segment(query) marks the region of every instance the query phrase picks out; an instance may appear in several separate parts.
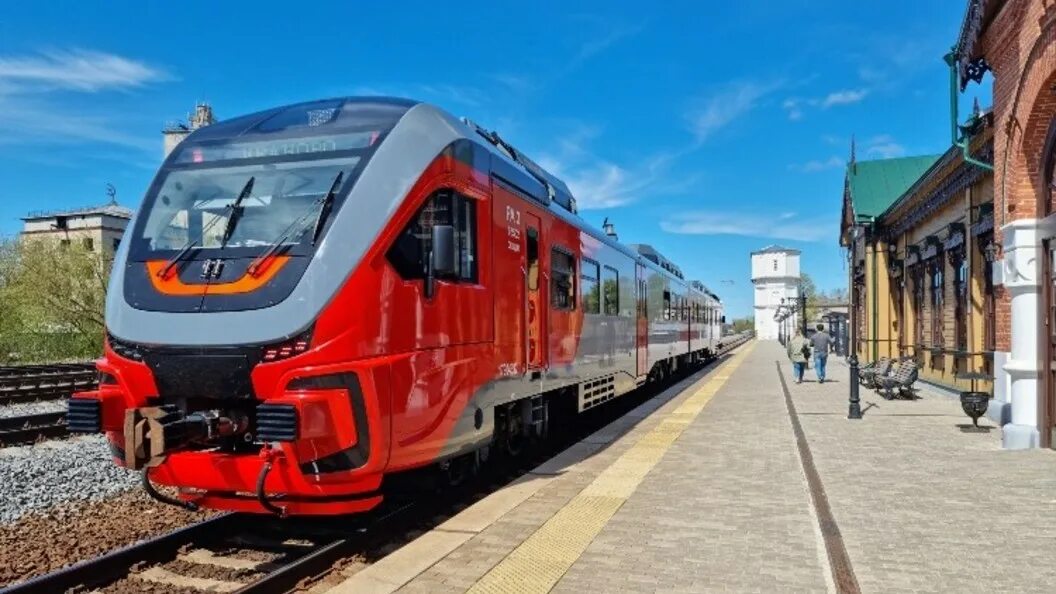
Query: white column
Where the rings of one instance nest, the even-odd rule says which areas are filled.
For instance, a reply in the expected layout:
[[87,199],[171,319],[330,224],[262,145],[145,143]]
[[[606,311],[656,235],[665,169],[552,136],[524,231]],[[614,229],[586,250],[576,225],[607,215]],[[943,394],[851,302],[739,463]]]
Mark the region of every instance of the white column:
[[[1040,392],[1039,343],[1040,321],[1038,316],[1041,294],[1041,240],[1044,235],[1037,219],[1021,219],[1002,226],[1004,258],[1001,262],[1002,280],[1011,297],[1011,350],[1004,362],[1003,369],[1010,384],[1011,422],[1003,426],[1002,447],[1009,449],[1038,448],[1039,440],[1037,409]],[[998,381],[1004,380],[999,374]]]

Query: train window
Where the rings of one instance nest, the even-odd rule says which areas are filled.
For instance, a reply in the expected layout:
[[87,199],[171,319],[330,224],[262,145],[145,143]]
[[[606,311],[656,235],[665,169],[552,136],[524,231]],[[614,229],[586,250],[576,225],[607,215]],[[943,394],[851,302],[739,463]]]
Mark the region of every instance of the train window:
[[455,232],[455,239],[458,250],[455,273],[441,278],[467,282],[477,282],[476,205],[475,201],[449,189],[442,189],[432,194],[397,238],[388,252],[387,257],[400,276],[405,279],[423,279],[427,276],[432,238],[432,228],[436,225],[453,225]]
[[672,315],[671,310],[672,310],[671,293],[665,290],[663,293],[663,316],[665,320],[670,320]]
[[602,291],[604,303],[604,314],[610,316],[615,316],[619,315],[619,292],[618,271],[611,267],[605,266],[602,271]]
[[592,260],[584,258],[581,262],[580,283],[580,291],[583,301],[584,313],[593,314],[597,314],[601,313],[601,300],[599,280],[599,264]]
[[552,279],[551,300],[553,308],[563,310],[574,310],[576,301],[575,288],[575,259],[571,254],[553,247],[551,254],[551,273]]
[[538,231],[532,227],[528,227],[527,232],[527,247],[526,251],[528,270],[527,269],[528,279],[528,289],[532,291],[537,291],[539,286],[539,252]]

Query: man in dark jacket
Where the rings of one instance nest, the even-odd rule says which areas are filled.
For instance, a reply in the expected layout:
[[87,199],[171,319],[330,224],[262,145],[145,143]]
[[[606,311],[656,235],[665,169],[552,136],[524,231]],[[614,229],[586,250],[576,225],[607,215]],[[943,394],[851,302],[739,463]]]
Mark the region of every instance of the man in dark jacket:
[[819,383],[824,383],[825,379],[825,366],[827,361],[827,357],[832,344],[832,338],[824,329],[824,324],[817,324],[817,331],[810,339],[811,345],[813,349],[814,364]]

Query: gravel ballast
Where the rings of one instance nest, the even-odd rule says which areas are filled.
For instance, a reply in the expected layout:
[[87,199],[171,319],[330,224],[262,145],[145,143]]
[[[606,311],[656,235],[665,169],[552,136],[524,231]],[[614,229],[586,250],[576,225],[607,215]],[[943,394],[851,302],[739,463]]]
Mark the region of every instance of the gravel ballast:
[[67,410],[67,402],[64,398],[57,400],[53,400],[23,403],[17,403],[0,406],[0,418],[5,418],[53,412],[63,412]]
[[32,510],[42,510],[61,503],[84,501],[97,501],[134,488],[139,484],[139,474],[122,468],[113,463],[105,435],[91,435],[44,442],[30,446],[0,448],[0,525],[13,522]]
[[16,522],[0,526],[0,587],[22,581],[154,536],[206,519],[217,512],[191,512],[154,501],[141,491],[132,491],[101,501],[69,503],[51,508],[45,512],[28,513]]

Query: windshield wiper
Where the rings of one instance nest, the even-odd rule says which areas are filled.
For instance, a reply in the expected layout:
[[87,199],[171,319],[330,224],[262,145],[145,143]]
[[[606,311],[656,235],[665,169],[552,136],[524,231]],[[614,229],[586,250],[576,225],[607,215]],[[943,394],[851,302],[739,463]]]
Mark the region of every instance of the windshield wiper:
[[339,187],[343,178],[343,172],[339,172],[333,181],[329,190],[324,197],[318,214],[313,232],[312,243],[314,245],[329,213],[332,207],[333,201],[335,197],[337,188]]
[[220,245],[221,249],[225,247],[242,215],[244,208],[242,205],[243,201],[252,193],[255,177],[251,176],[236,199],[230,206],[231,212],[226,224]]
[[273,241],[268,249],[254,260],[248,269],[251,275],[255,276],[265,268],[264,264],[277,252],[284,246],[286,240],[291,236],[296,237],[305,230],[305,224],[310,220],[309,216],[318,209],[312,243],[314,244],[324,221],[329,212],[337,191],[343,178],[343,172],[338,172],[327,193],[312,203],[301,216],[296,219]]
[[[157,276],[164,279],[175,265],[179,262],[204,238],[206,234],[221,218],[221,216],[216,216],[206,226],[202,227],[198,234],[193,238],[188,240],[180,249],[176,254],[166,261],[165,265],[158,271]],[[225,207],[227,210],[231,210],[235,203],[239,203],[245,194],[248,194],[247,188],[252,189],[253,178],[251,177],[240,194],[238,199]]]

